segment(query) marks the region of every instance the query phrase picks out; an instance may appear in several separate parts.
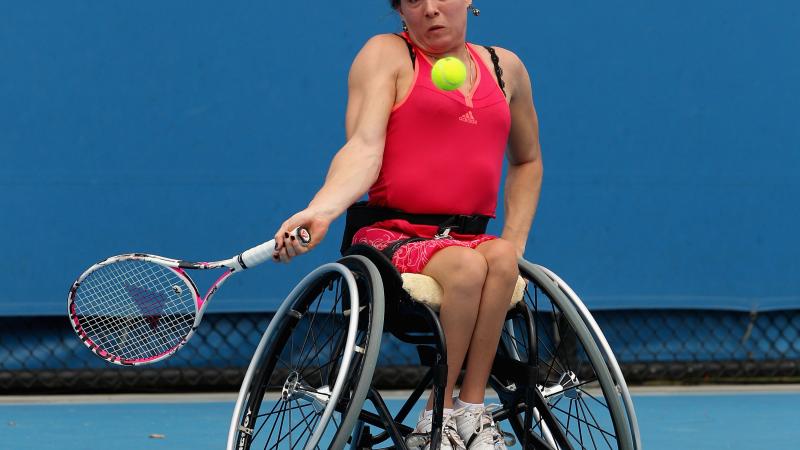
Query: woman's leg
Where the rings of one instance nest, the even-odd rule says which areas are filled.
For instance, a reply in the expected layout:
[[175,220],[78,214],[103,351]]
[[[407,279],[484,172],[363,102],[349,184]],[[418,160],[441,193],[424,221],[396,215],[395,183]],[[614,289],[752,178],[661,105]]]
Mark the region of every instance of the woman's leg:
[[486,259],[488,270],[481,294],[479,307],[473,333],[470,340],[466,371],[462,384],[459,397],[463,402],[480,404],[484,402],[484,394],[508,308],[519,273],[515,248],[510,242],[502,239],[497,239],[480,244],[476,249]]
[[[425,267],[421,273],[433,278],[442,286],[443,296],[439,317],[446,339],[448,372],[447,383],[444,395],[445,408],[452,408],[452,398],[453,390],[473,335],[473,331],[478,315],[481,293],[487,274],[487,264],[484,256],[470,248],[454,246],[437,251]],[[434,401],[430,396],[426,409],[431,410]]]

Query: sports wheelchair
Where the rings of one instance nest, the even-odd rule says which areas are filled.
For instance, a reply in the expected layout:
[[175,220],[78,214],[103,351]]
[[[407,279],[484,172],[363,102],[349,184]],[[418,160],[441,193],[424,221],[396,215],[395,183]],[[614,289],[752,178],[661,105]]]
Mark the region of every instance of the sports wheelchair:
[[[228,434],[227,450],[266,449],[407,449],[403,439],[412,431],[416,418],[407,416],[428,388],[435,394],[431,448],[439,448],[447,371],[445,338],[437,314],[442,291],[434,279],[417,274],[399,274],[385,254],[365,245],[348,246],[352,235],[345,232],[342,258],[314,269],[291,291],[270,322],[252,358],[238,396]],[[608,344],[592,316],[571,288],[549,269],[519,259],[520,278],[506,318],[489,381],[501,404],[492,414],[504,434],[507,445],[530,449],[564,450],[583,449],[642,450],[634,407],[621,371]],[[416,346],[421,365],[428,369],[401,409],[393,416],[372,381],[383,333],[390,333],[401,341]],[[349,225],[353,208],[347,212]]]

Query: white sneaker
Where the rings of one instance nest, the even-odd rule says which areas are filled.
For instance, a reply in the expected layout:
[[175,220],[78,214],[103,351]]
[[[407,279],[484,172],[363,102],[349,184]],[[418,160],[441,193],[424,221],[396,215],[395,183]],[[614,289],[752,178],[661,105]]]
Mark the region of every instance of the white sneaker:
[[[419,420],[413,432],[407,436],[405,442],[409,450],[430,450],[432,422],[432,416],[425,417],[423,411],[420,415]],[[440,450],[466,450],[466,446],[461,438],[457,429],[453,413],[443,415],[443,421],[442,436]]]
[[460,436],[467,446],[468,450],[508,450],[504,441],[504,433],[494,421],[490,412],[500,405],[490,405],[487,407],[477,407],[461,408],[454,415],[457,428]]

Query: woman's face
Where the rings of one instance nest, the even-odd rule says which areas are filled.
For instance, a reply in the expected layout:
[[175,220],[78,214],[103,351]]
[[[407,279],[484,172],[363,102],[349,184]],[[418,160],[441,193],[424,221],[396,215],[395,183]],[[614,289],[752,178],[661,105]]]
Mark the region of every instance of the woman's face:
[[449,51],[462,45],[465,40],[466,32],[467,8],[471,4],[471,0],[402,0],[400,5],[399,12],[406,24],[410,35],[421,48],[432,53],[440,53]]

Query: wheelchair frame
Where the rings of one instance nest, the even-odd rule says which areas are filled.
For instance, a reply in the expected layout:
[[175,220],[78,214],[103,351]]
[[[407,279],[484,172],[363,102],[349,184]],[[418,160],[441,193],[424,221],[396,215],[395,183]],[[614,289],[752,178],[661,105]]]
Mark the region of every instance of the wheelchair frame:
[[[340,362],[333,387],[325,385],[314,394],[309,394],[312,388],[294,389],[292,383],[302,385],[303,371],[291,372],[283,384],[282,400],[299,402],[298,397],[314,405],[316,425],[302,448],[342,448],[349,442],[351,449],[364,449],[391,440],[395,448],[406,449],[404,438],[413,428],[402,423],[427,388],[433,387],[434,409],[431,448],[438,448],[441,437],[444,385],[447,379],[446,344],[437,313],[428,306],[414,301],[402,288],[402,281],[387,257],[369,246],[357,245],[350,248],[339,262],[326,264],[311,272],[289,294],[264,333],[246,374],[235,406],[228,437],[228,450],[250,448],[248,440],[255,432],[253,405],[260,406],[264,391],[259,384],[267,385],[275,373],[264,374],[263,360],[286,348],[278,348],[280,330],[310,314],[297,307],[312,285],[325,276],[341,277],[349,297],[342,301],[341,317],[348,320],[347,338],[339,349],[343,354],[330,361]],[[569,369],[570,375],[546,385],[553,363],[542,381],[538,334],[545,326],[535,321],[527,303],[523,301],[509,312],[504,331],[511,343],[501,341],[489,380],[504,405],[493,415],[496,421],[508,420],[523,448],[561,450],[576,448],[573,444],[578,438],[558,417],[556,398],[587,395],[576,373]],[[615,432],[601,435],[610,449],[641,450],[641,444],[635,412],[626,384],[612,351],[592,316],[571,288],[550,270],[520,259],[520,271],[535,289],[542,289],[553,305],[553,316],[559,315],[573,330],[595,375],[606,403],[597,401],[608,408]],[[430,367],[421,382],[395,416],[391,415],[379,393],[370,383],[376,362],[381,335],[388,331],[400,340],[417,346],[421,364]],[[336,421],[332,438],[328,429],[334,412],[340,414],[342,423]],[[408,317],[420,318],[426,327],[409,326]],[[365,400],[371,402],[378,414],[362,410]],[[382,430],[378,435],[372,436],[369,425]],[[362,339],[359,344],[354,341],[360,328]],[[607,435],[613,435],[616,447],[609,443]],[[559,344],[551,360],[558,359]],[[528,353],[521,356],[518,346]]]

